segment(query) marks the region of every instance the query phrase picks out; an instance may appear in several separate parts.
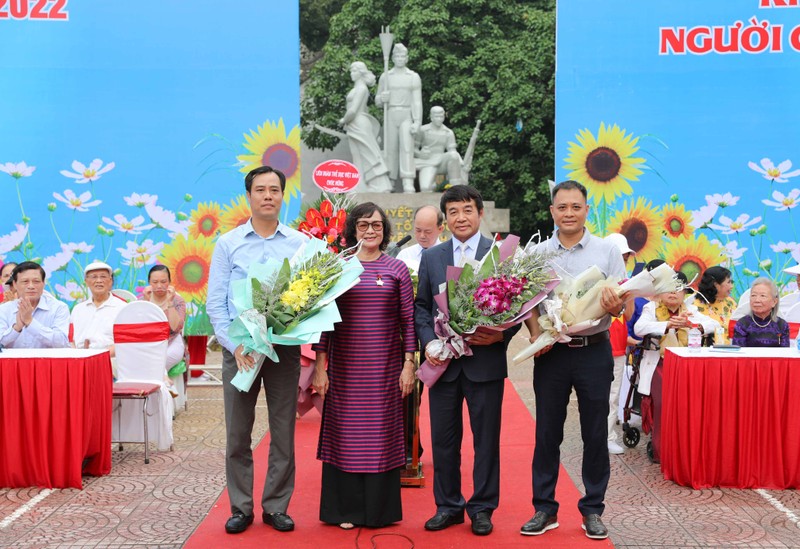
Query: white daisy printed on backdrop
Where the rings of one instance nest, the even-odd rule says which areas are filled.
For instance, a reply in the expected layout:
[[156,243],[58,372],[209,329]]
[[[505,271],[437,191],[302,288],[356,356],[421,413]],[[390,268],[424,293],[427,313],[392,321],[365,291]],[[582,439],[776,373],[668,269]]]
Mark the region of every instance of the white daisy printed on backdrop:
[[82,184],[96,181],[104,174],[115,168],[115,163],[111,162],[103,166],[103,161],[100,159],[95,159],[87,166],[76,160],[72,162],[71,166],[73,171],[62,170],[60,172],[62,176],[77,180],[74,182]]
[[0,171],[5,173],[16,179],[19,179],[23,177],[30,177],[37,167],[29,166],[24,162],[16,163],[8,162],[4,164],[0,164]]
[[69,302],[84,301],[88,296],[86,290],[75,282],[70,280],[63,285],[59,284],[55,284],[55,289],[60,299]]
[[0,254],[5,254],[18,249],[21,246],[28,231],[28,226],[26,225],[16,224],[16,229],[8,234],[0,236]]
[[770,247],[773,252],[787,254],[792,253],[797,250],[800,246],[797,242],[786,242],[780,241],[775,244],[771,244]]
[[718,206],[715,204],[707,204],[694,211],[689,211],[692,219],[691,224],[693,228],[698,229],[706,227],[712,221],[718,210]]
[[724,255],[726,255],[731,265],[741,265],[742,263],[741,259],[748,248],[740,248],[738,242],[734,241],[730,241],[726,243],[722,243],[721,241],[715,239],[710,242],[724,249]]
[[753,170],[761,174],[764,179],[780,183],[784,183],[788,182],[788,178],[794,177],[800,175],[800,170],[789,171],[792,167],[792,162],[787,159],[775,166],[773,162],[768,158],[762,158],[759,165],[753,162],[748,162],[748,166]]
[[131,234],[140,234],[144,231],[155,227],[155,224],[144,224],[145,220],[143,216],[137,216],[129,220],[123,214],[116,214],[113,219],[103,216],[102,221],[120,232]]
[[121,262],[125,265],[132,265],[137,268],[154,264],[160,251],[164,246],[164,242],[154,243],[152,239],[147,239],[140,243],[133,241],[128,241],[125,248],[117,248],[121,256],[125,259]]
[[87,254],[93,250],[95,246],[84,242],[77,243],[66,243],[62,244],[62,250],[70,251],[77,255],[80,254]]
[[724,208],[733,206],[737,204],[740,198],[740,197],[732,195],[731,193],[722,193],[724,194],[716,193],[718,194],[707,195],[705,197],[708,205],[715,205],[720,208]]
[[155,204],[158,198],[158,195],[132,193],[130,196],[123,197],[126,204],[130,206],[142,208],[150,204]]
[[90,207],[98,206],[103,201],[97,200],[91,201],[91,192],[87,191],[78,196],[71,189],[66,189],[62,195],[58,193],[54,192],[53,197],[66,205],[70,209],[82,212],[88,212]]
[[721,216],[719,219],[719,225],[715,224],[710,224],[707,226],[713,229],[722,231],[723,234],[732,234],[741,232],[747,229],[747,228],[760,222],[762,218],[759,215],[751,220],[749,214],[742,213],[734,220],[726,216]]
[[44,258],[41,264],[44,269],[47,276],[49,277],[54,273],[61,270],[64,270],[74,256],[74,252],[62,248],[62,251],[50,256]]
[[768,206],[774,207],[776,211],[785,211],[793,208],[798,205],[798,197],[800,197],[800,189],[793,189],[786,195],[776,190],[772,194],[773,201],[765,199],[761,202]]
[[178,221],[175,213],[154,204],[146,204],[145,210],[155,224],[169,232],[169,236],[173,238],[177,235],[187,236],[188,232],[188,228],[191,223],[190,219]]

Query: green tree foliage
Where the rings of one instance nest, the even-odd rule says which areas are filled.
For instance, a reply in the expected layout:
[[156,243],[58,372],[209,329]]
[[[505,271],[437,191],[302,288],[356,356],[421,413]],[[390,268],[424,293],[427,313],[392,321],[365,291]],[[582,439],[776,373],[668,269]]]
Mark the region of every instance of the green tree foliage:
[[[383,56],[378,36],[382,25],[390,24],[396,42],[403,42],[409,49],[409,67],[419,73],[422,80],[425,123],[430,106],[443,105],[447,112],[447,125],[453,129],[463,155],[477,119],[483,120],[469,181],[480,189],[485,199],[495,201],[497,206],[511,209],[511,231],[522,236],[530,235],[540,228],[545,233],[550,233],[548,178],[553,174],[554,116],[555,13],[553,0],[510,2],[506,0],[348,0],[331,22],[329,39],[324,49],[325,57],[315,65],[306,87],[301,112],[302,126],[307,129],[312,121],[334,129],[345,110],[345,96],[351,85],[346,68],[355,60],[363,60],[377,76],[383,71]],[[337,139],[314,131],[305,131],[303,138],[310,147],[327,149],[335,146]],[[382,121],[382,112],[375,108],[374,115]]]
[[300,38],[302,43],[312,51],[317,51],[321,50],[327,41],[329,34],[330,18],[339,12],[346,0],[301,0],[299,5],[301,18],[300,31]]

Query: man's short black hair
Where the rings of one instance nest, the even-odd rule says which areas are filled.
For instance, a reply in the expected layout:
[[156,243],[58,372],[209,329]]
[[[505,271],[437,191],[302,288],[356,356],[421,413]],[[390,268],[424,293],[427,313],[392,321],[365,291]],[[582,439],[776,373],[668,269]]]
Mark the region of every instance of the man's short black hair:
[[469,202],[474,200],[476,206],[479,212],[483,211],[483,202],[482,197],[479,191],[473,187],[468,185],[458,184],[460,185],[454,185],[446,189],[443,193],[440,202],[440,209],[442,213],[446,215],[447,204],[454,202]]
[[572,180],[566,180],[557,184],[553,189],[551,195],[551,203],[554,203],[555,197],[558,192],[562,190],[579,190],[585,199],[588,203],[588,193],[586,187],[580,183],[576,181]]
[[41,265],[32,261],[25,261],[20,263],[16,266],[12,272],[10,280],[16,283],[18,275],[23,272],[30,270],[38,270],[41,275],[42,281],[45,281],[46,275],[45,271]]
[[285,192],[286,180],[284,173],[269,166],[261,166],[250,171],[245,178],[245,186],[247,194],[251,192],[252,182],[255,177],[262,174],[275,173],[279,179],[282,192]]

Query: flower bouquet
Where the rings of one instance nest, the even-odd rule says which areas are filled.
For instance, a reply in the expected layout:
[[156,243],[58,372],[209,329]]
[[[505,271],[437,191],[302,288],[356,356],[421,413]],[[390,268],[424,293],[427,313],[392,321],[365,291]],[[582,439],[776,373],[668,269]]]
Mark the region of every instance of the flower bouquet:
[[652,297],[662,293],[682,290],[684,286],[673,269],[667,264],[662,264],[651,271],[643,271],[628,280],[621,282],[612,277],[608,278],[594,265],[576,277],[565,277],[555,289],[553,297],[545,300],[542,304],[544,310],[538,320],[542,332],[533,343],[518,353],[514,358],[514,362],[518,363],[533,356],[539,351],[555,343],[565,343],[571,341],[571,336],[598,324],[607,313],[601,306],[601,296],[603,288],[608,287],[614,288],[618,295],[628,292],[630,297]]
[[548,265],[548,255],[539,253],[526,254],[518,247],[519,237],[510,234],[500,245],[495,244],[480,262],[468,262],[463,268],[447,267],[447,290],[434,297],[439,310],[435,319],[434,330],[438,337],[427,344],[426,351],[445,363],[439,366],[434,366],[426,360],[418,369],[417,377],[430,387],[435,384],[453,358],[473,355],[467,336],[481,327],[501,331],[520,323],[531,316],[533,308],[541,302],[558,282],[558,277]]
[[231,383],[241,391],[248,391],[259,371],[265,356],[277,362],[278,357],[273,345],[299,345],[318,342],[322,332],[332,330],[334,323],[342,321],[334,300],[359,282],[363,267],[357,258],[353,257],[346,262],[342,256],[353,251],[349,249],[336,254],[331,252],[325,241],[312,238],[300,248],[292,258],[281,261],[271,259],[266,263],[252,264],[246,278],[233,282],[233,304],[241,312],[228,329],[233,343],[243,345],[245,354],[252,354],[256,361],[256,367],[247,371],[239,371]]
[[305,210],[300,217],[301,221],[296,226],[297,230],[311,237],[325,241],[332,252],[339,253],[344,246],[343,234],[347,215],[353,204],[353,197],[348,194],[338,194],[331,198],[324,193],[315,204],[307,206]]

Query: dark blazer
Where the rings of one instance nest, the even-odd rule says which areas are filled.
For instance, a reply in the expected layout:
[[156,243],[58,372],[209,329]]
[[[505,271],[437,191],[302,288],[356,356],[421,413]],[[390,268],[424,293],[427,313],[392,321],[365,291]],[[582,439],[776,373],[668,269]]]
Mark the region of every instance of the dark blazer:
[[[453,265],[453,241],[451,239],[423,251],[418,274],[418,288],[415,303],[415,329],[421,345],[420,349],[424,357],[425,346],[436,337],[434,330],[434,319],[438,310],[433,297],[439,293],[439,288],[446,280],[446,268]],[[474,355],[452,360],[440,380],[453,382],[462,370],[470,381],[481,382],[507,378],[506,349],[511,338],[521,327],[517,325],[503,332],[504,340],[491,345],[476,345],[471,347]],[[492,241],[482,235],[475,256],[479,260],[489,251]]]

